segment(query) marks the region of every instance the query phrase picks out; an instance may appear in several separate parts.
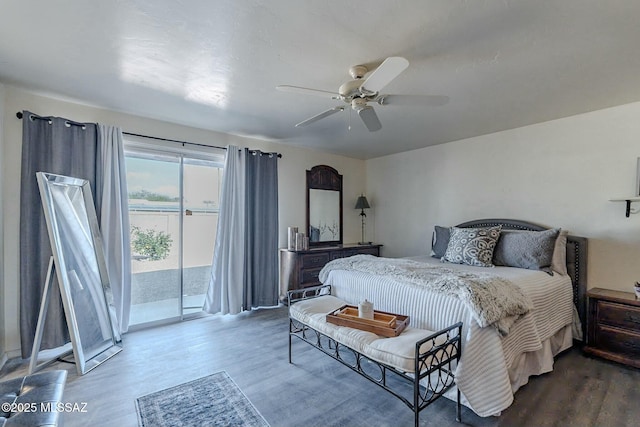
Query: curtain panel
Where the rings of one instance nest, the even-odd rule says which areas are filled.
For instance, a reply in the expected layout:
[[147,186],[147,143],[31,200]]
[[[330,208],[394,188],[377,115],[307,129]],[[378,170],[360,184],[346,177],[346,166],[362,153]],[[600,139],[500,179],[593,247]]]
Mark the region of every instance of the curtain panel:
[[278,197],[277,156],[272,154],[263,154],[257,151],[252,151],[246,158],[246,175],[245,208],[247,213],[245,219],[246,228],[245,235],[245,263],[243,308],[248,309],[263,306],[273,306],[278,305],[279,290],[278,281]]
[[96,185],[97,189],[96,204],[103,243],[104,254],[112,292],[112,301],[116,310],[116,315],[121,333],[128,331],[131,300],[131,259],[130,230],[128,204],[128,194],[122,130],[118,127],[98,124],[98,155]]
[[[20,222],[20,329],[22,358],[28,358],[31,353],[49,260],[52,254],[35,172],[45,172],[71,176],[89,180],[94,198],[95,194],[97,147],[97,126],[91,123],[75,123],[65,119],[56,117],[40,117],[28,111],[23,111],[23,131],[21,177]],[[70,341],[59,291],[53,293],[48,311],[41,345],[42,349],[56,348]],[[58,290],[57,278],[51,284]]]
[[278,304],[278,201],[277,156],[244,149],[231,145],[227,149],[223,177],[218,225],[210,282],[203,310],[210,313],[235,314],[261,306],[274,306]]

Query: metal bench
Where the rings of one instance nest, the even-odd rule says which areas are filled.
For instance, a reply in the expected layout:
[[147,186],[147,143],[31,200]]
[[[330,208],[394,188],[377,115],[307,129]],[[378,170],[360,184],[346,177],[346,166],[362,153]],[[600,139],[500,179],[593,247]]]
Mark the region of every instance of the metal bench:
[[[289,363],[292,363],[292,337],[298,338],[337,360],[389,392],[406,404],[414,412],[415,426],[419,425],[419,412],[440,397],[455,384],[454,373],[461,354],[461,322],[436,332],[408,327],[397,337],[388,338],[380,337],[375,334],[326,322],[326,315],[347,303],[330,295],[331,290],[330,285],[288,291],[289,319]],[[456,419],[459,423],[461,419],[460,391],[457,395]]]

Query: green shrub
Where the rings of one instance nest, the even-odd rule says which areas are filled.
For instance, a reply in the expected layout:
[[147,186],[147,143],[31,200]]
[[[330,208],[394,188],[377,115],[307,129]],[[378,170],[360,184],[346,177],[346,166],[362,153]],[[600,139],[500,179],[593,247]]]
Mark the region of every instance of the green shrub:
[[151,229],[143,230],[136,226],[131,226],[131,243],[133,252],[139,255],[144,256],[149,260],[155,261],[165,259],[168,255],[170,251],[172,242],[173,241],[169,234],[162,231],[156,231]]

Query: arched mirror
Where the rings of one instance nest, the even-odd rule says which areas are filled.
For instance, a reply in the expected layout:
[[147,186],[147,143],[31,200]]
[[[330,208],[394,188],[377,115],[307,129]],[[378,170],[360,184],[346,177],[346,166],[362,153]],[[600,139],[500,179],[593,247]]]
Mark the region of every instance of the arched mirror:
[[307,187],[306,203],[307,233],[310,246],[322,246],[341,245],[343,241],[343,227],[342,176],[332,167],[325,165],[318,165],[307,171],[306,179]]

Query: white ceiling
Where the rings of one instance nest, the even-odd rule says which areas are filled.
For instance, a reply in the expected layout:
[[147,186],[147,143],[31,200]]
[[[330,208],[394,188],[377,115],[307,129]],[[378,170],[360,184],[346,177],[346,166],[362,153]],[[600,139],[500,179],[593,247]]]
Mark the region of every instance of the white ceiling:
[[[640,100],[640,0],[475,0],[353,1],[249,0],[150,0],[108,1],[64,0],[43,2],[36,0],[3,0],[0,4],[0,81],[114,110],[222,132],[259,137],[359,158],[370,158],[517,127]],[[358,64],[375,64],[390,56],[403,56],[411,62],[408,69],[386,87],[384,93],[446,95],[451,99],[444,107],[375,106],[383,128],[371,134],[349,109],[302,128],[293,125],[340,103],[326,98],[276,91],[275,85],[286,84],[334,91],[349,78],[348,67]]]

